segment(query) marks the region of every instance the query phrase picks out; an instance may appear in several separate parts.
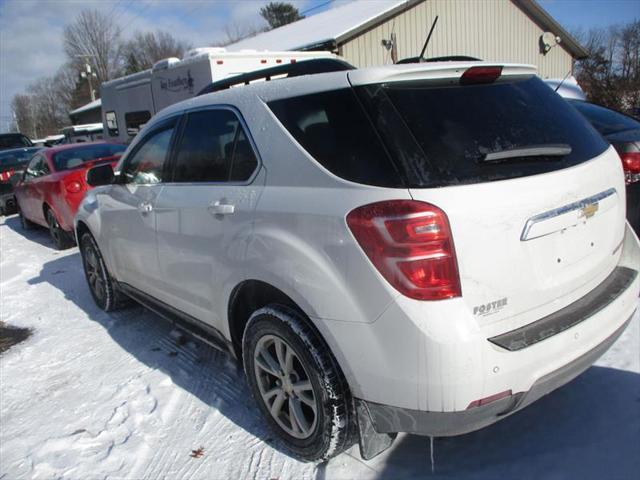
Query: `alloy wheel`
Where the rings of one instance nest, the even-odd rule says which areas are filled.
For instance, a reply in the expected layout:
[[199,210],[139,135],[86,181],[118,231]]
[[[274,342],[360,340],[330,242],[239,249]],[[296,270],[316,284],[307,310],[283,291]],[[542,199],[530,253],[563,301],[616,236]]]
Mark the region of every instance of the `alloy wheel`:
[[265,335],[258,341],[254,353],[254,372],[263,402],[278,425],[288,434],[299,439],[304,439],[310,437],[316,428],[318,413],[318,407],[316,398],[310,378],[301,360],[290,345],[281,338],[274,335]]
[[89,285],[93,293],[98,300],[103,301],[106,293],[105,284],[105,273],[96,251],[91,245],[85,245],[83,258],[84,257],[86,273]]
[[56,245],[61,245],[64,240],[62,237],[63,233],[55,216],[50,209],[47,213],[47,218],[49,226],[50,233],[53,240]]

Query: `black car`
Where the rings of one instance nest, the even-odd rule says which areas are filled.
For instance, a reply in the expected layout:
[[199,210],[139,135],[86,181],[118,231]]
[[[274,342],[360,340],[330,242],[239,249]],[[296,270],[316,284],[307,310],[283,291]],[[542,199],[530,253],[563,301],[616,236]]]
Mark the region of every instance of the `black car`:
[[30,139],[24,135],[19,133],[8,133],[4,134],[0,134],[0,150],[11,149],[25,147],[32,147],[33,145]]
[[576,100],[568,100],[614,147],[620,155],[625,173],[627,188],[627,219],[634,229],[640,236],[640,122],[634,118],[613,110],[588,102]]
[[25,167],[35,152],[42,150],[42,147],[29,147],[10,149],[0,151],[0,215],[8,215],[16,212],[16,204],[13,192],[13,185],[11,181],[11,177],[16,174],[21,172]]

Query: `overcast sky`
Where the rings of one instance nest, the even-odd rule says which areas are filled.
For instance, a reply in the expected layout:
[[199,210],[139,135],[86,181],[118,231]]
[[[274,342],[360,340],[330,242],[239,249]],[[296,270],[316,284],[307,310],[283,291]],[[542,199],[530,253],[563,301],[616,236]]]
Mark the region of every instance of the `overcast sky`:
[[[269,0],[121,0],[0,0],[0,131],[6,130],[7,122],[11,120],[10,102],[13,95],[24,90],[28,84],[40,77],[53,75],[65,59],[62,44],[62,34],[65,24],[71,21],[80,9],[90,7],[96,8],[110,15],[123,28],[123,36],[127,37],[136,31],[165,30],[195,46],[206,46],[225,37],[224,26],[230,23],[247,24],[265,24],[257,12]],[[640,0],[540,0],[541,5],[564,26],[570,30],[621,23],[640,17]],[[349,0],[288,0],[297,6],[301,12],[311,15]]]

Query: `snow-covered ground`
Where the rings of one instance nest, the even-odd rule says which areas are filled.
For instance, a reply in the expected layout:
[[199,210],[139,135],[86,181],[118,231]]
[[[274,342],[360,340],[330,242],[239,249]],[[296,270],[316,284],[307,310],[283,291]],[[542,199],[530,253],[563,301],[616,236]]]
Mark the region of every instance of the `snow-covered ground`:
[[[182,479],[429,478],[637,478],[640,466],[640,322],[637,314],[629,328],[597,365],[566,386],[515,415],[484,430],[460,437],[435,440],[435,474],[431,469],[428,437],[400,436],[392,449],[368,463],[360,459],[356,448],[320,466],[298,462],[279,449],[253,403],[239,367],[224,354],[196,342],[177,345],[169,325],[139,306],[110,315],[97,310],[86,287],[77,248],[59,253],[52,248],[46,230],[22,232],[17,217],[11,217],[0,223],[0,320],[16,326],[34,328],[32,337],[0,356],[0,479],[95,479],[99,478],[148,479]],[[192,451],[202,448],[202,456],[192,456]]]

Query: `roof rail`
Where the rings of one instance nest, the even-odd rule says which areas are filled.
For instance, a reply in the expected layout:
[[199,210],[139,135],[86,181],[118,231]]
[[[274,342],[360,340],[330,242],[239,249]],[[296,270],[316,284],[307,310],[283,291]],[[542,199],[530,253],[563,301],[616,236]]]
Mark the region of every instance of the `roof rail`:
[[236,86],[248,85],[251,81],[260,80],[270,81],[273,77],[284,75],[288,78],[299,76],[331,72],[351,70],[355,69],[354,66],[343,60],[331,58],[320,58],[322,59],[303,60],[270,68],[262,69],[238,75],[211,83],[202,89],[196,96],[198,96],[223,90]]

